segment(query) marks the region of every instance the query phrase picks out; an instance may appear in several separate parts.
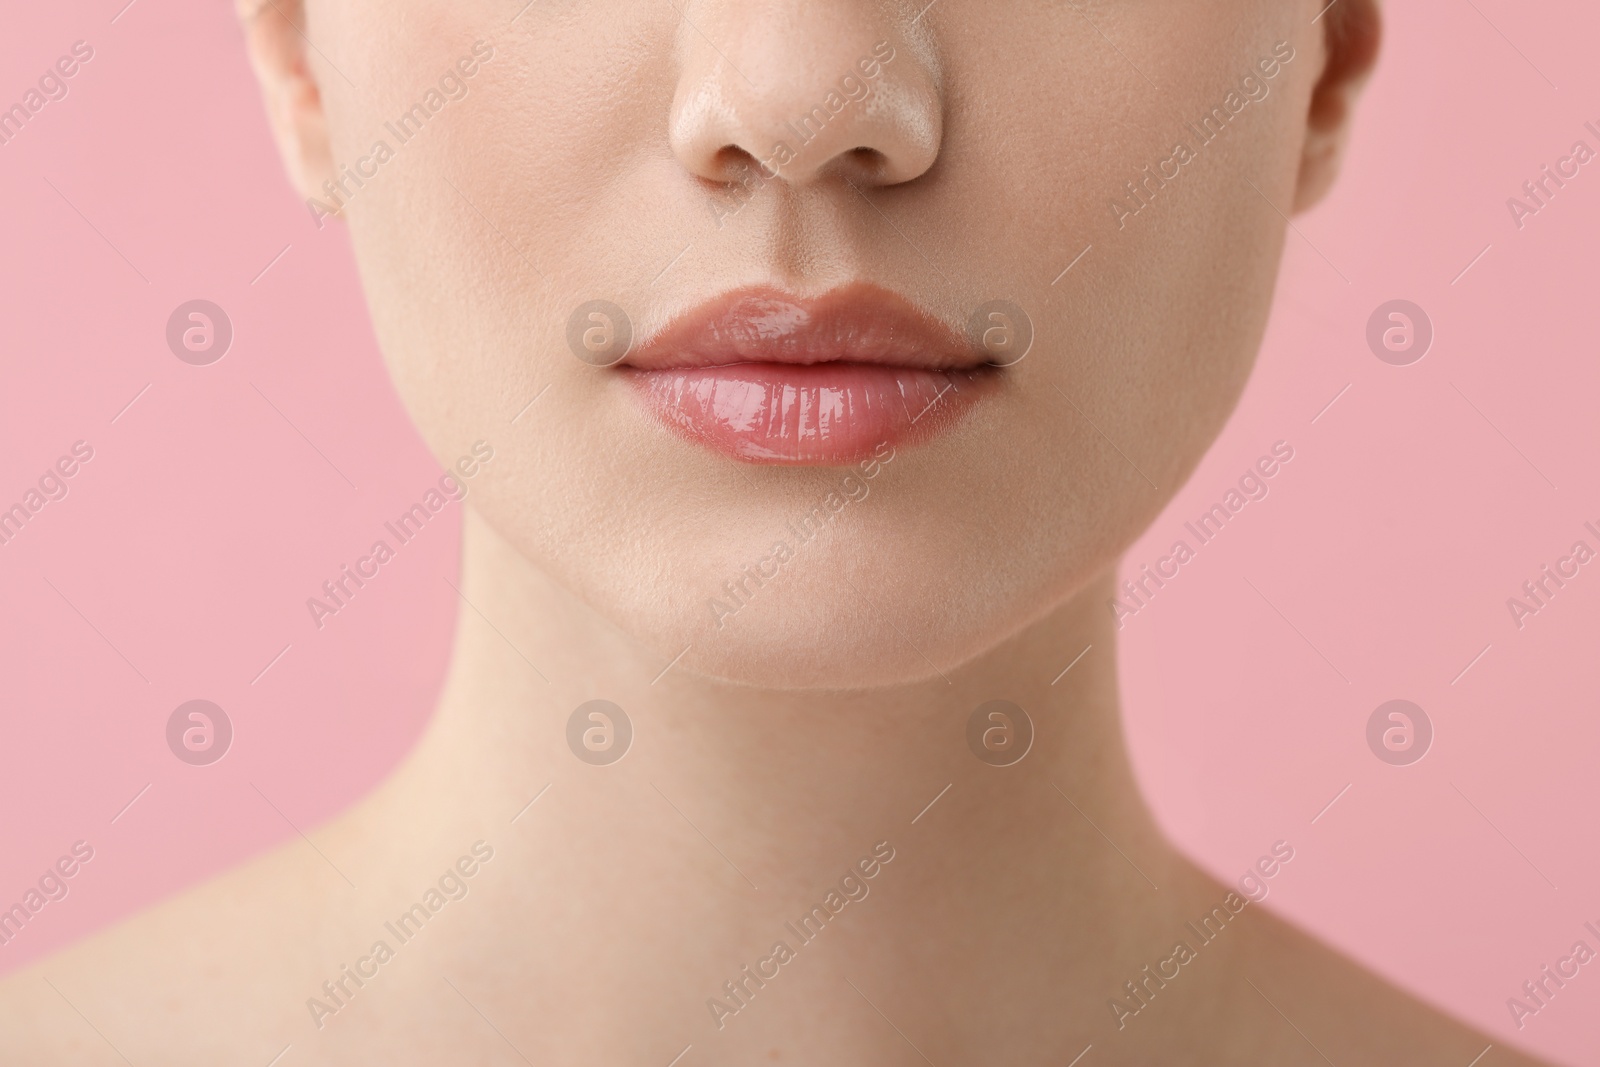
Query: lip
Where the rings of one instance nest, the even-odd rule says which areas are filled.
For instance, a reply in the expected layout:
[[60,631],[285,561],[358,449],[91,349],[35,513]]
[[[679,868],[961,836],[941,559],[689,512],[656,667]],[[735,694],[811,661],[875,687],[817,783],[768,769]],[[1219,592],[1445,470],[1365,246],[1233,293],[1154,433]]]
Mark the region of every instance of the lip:
[[887,446],[921,443],[951,427],[993,384],[998,372],[962,335],[889,290],[859,282],[808,299],[765,287],[734,290],[686,312],[629,354],[616,368],[629,377],[650,414],[689,440],[744,462],[783,465],[842,465],[864,459]]

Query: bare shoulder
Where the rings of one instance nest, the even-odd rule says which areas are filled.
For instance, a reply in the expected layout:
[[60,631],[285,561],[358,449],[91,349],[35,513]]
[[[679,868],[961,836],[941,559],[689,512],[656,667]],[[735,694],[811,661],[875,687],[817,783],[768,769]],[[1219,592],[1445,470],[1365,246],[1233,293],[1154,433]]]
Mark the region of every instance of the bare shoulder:
[[323,932],[337,917],[339,893],[330,893],[329,873],[294,847],[279,848],[0,980],[0,1063],[41,1067],[141,1063],[174,1065],[267,1062],[283,1048],[282,1035],[297,1021],[295,989],[314,988],[322,961]]
[[1454,1018],[1392,984],[1272,913],[1262,910],[1240,931],[1246,935],[1234,962],[1239,978],[1237,996],[1244,1001],[1255,1001],[1310,1050],[1316,1049],[1318,1063],[1327,1058],[1336,1063],[1403,1063],[1417,1067],[1558,1067],[1553,1062],[1530,1056]]

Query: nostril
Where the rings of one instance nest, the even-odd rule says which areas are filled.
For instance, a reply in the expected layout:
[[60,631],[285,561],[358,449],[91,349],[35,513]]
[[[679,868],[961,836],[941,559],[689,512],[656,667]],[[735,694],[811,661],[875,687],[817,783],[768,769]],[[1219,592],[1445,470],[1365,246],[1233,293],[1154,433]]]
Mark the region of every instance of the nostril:
[[890,163],[887,155],[881,151],[867,146],[858,146],[843,154],[840,158],[848,160],[848,170],[858,177],[873,182],[879,181]]
[[730,184],[747,180],[749,175],[762,173],[764,168],[751,152],[734,144],[728,144],[723,146],[713,154],[711,172],[715,180],[726,184]]
[[[883,12],[902,6],[877,0],[870,3],[819,5],[829,11],[826,35],[791,39],[802,0],[742,4],[727,0],[711,0],[700,6],[717,11],[724,33],[706,38],[682,22],[683,52],[676,62],[676,82],[666,120],[666,141],[674,160],[708,192],[779,181],[788,191],[816,186],[827,190],[847,182],[883,186],[909,183],[931,169],[940,150],[944,105],[938,64],[896,53]],[[754,17],[757,12],[772,14],[778,9],[792,12],[781,17]]]

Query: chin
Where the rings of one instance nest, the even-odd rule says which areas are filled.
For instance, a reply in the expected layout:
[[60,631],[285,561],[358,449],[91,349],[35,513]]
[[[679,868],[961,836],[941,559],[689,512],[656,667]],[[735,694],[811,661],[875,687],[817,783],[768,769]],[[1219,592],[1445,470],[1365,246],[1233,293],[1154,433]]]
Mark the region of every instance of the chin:
[[[945,689],[962,665],[991,650],[1067,600],[1094,576],[1094,566],[1075,557],[1059,558],[1053,581],[1019,567],[974,565],[985,554],[982,544],[943,531],[922,536],[889,518],[804,545],[786,563],[716,546],[684,546],[673,558],[696,561],[659,574],[653,582],[621,581],[617,576],[640,568],[614,565],[579,576],[550,573],[660,664],[676,661],[673,670],[736,685],[771,690],[864,690],[922,684]],[[729,558],[745,561],[738,568],[726,563]],[[712,552],[696,557],[694,547]]]
[[681,619],[633,631],[630,636],[660,652],[663,664],[687,646],[689,650],[673,669],[729,684],[766,690],[813,691],[863,690],[930,683],[942,686],[955,664],[973,657],[1005,636],[1000,632],[931,632],[926,625],[908,630],[903,619],[895,619],[904,637],[849,591],[807,589],[808,583],[796,580],[790,589],[773,590],[768,597],[750,602],[734,617],[725,619],[721,628],[707,620],[696,626],[685,626]]

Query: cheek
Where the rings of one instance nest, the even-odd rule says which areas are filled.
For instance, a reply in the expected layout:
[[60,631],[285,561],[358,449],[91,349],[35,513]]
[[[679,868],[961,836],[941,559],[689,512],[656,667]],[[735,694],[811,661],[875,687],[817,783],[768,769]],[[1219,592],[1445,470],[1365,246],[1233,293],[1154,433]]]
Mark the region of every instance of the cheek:
[[[755,190],[734,220],[719,227],[706,187],[660,147],[676,90],[669,18],[558,18],[536,4],[468,85],[350,204],[352,237],[380,341],[399,393],[437,456],[453,459],[482,437],[496,443],[495,463],[468,500],[496,532],[564,587],[668,660],[689,646],[685,668],[756,683],[804,684],[825,669],[839,685],[926,678],[929,664],[961,662],[1087,586],[1140,533],[1198,461],[1238,399],[1260,339],[1281,243],[1282,220],[1245,179],[1280,206],[1292,200],[1294,117],[1306,108],[1296,63],[1284,69],[1266,102],[1252,106],[1121,227],[1110,204],[1185,137],[1171,114],[1204,114],[1282,35],[1269,28],[1242,45],[1211,19],[1128,10],[1117,30],[1143,41],[1167,95],[1148,94],[1120,56],[1067,11],[984,28],[983,50],[952,42],[940,60],[952,87],[938,179],[879,195],[904,237],[848,192]],[[1030,315],[1036,343],[998,392],[944,438],[899,452],[844,515],[722,626],[706,605],[814,504],[822,478],[744,469],[665,433],[645,417],[621,376],[583,363],[567,349],[566,322],[579,303],[603,298],[625,309],[638,336],[659,328],[671,313],[727,289],[793,275],[793,263],[773,265],[773,248],[783,248],[822,281],[865,276],[963,324],[978,303],[1004,295]],[[379,86],[368,105],[330,81],[337,158],[354,158],[468,49],[479,29],[444,5],[423,7],[438,25],[397,40],[328,7],[349,54],[362,57],[357,83]],[[875,559],[873,598],[896,606],[911,643],[883,641],[882,621],[855,609],[836,576],[862,557]],[[632,55],[627,65],[594,64],[593,54]],[[1254,2],[1255,23],[1287,20]],[[993,118],[1019,99],[1030,103],[1002,124]],[[384,84],[383,70],[418,74]]]

